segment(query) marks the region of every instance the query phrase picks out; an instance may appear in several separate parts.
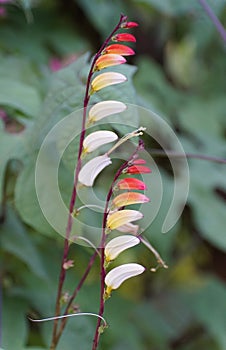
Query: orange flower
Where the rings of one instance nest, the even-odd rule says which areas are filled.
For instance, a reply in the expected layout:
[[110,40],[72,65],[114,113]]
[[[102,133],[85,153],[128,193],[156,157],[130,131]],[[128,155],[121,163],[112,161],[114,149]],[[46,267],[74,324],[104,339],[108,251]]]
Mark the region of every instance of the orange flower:
[[122,193],[114,198],[112,202],[115,208],[116,207],[122,207],[128,205],[142,203],[149,202],[149,198],[143,194],[136,192],[124,192],[126,193]]
[[126,62],[126,59],[122,56],[118,54],[107,54],[100,56],[97,60],[95,64],[95,68],[96,70],[100,70],[107,67],[118,65],[122,64]]
[[119,44],[114,44],[110,45],[105,48],[103,53],[106,54],[117,54],[125,56],[129,55],[133,55],[135,54],[134,50],[129,47],[125,45]]
[[138,179],[134,178],[124,178],[117,183],[116,187],[121,190],[130,190],[134,189],[139,190],[143,190],[147,189],[147,188],[146,184],[142,181]]

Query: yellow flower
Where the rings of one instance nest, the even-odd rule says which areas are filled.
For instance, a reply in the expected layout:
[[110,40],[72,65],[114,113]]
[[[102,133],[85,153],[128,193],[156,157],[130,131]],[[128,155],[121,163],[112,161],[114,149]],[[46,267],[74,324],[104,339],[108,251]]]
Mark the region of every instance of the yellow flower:
[[91,93],[98,91],[108,86],[121,83],[126,81],[128,79],[123,74],[115,72],[108,72],[100,74],[94,78],[91,84]]
[[134,210],[122,210],[118,211],[108,215],[107,222],[107,228],[111,230],[117,229],[117,228],[121,226],[140,219],[144,216],[143,215],[141,212]]

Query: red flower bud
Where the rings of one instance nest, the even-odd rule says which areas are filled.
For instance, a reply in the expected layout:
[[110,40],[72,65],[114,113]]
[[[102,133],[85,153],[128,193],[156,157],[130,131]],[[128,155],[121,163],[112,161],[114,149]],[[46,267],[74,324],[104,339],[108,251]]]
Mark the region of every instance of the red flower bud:
[[125,41],[126,42],[136,42],[136,39],[134,35],[125,33],[121,33],[114,35],[112,38],[113,41],[117,41],[121,42]]

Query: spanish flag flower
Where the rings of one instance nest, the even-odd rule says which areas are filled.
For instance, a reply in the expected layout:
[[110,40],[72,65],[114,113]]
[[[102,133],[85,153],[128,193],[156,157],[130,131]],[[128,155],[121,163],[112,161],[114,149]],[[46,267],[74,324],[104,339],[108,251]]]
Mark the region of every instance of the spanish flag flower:
[[143,214],[140,212],[136,210],[119,210],[121,211],[114,212],[109,214],[107,220],[107,228],[111,230],[117,229],[117,228],[121,226],[140,219],[143,218]]
[[142,274],[145,270],[144,266],[141,265],[136,263],[127,263],[129,264],[124,264],[114,268],[109,272],[107,274],[105,278],[106,289],[105,292],[105,298],[107,299],[111,294],[112,290],[114,290],[120,287],[123,282],[132,277]]
[[134,35],[126,33],[121,33],[114,35],[112,38],[113,41],[124,42],[136,42],[136,39]]
[[139,165],[132,165],[128,167],[125,172],[129,174],[140,174],[151,173],[151,169],[145,166]]
[[107,72],[105,73],[99,74],[99,75],[95,77],[91,83],[91,94],[100,90],[111,85],[122,83],[126,81],[128,79],[123,74],[115,72]]
[[125,224],[117,228],[118,231],[125,233],[130,233],[134,235],[137,235],[138,234],[139,226],[140,225],[131,224],[133,223],[128,223],[126,224]]
[[92,187],[94,182],[96,178],[103,169],[112,163],[110,157],[106,154],[99,156],[92,159],[85,164],[80,171],[78,177],[79,182],[84,185],[90,187]]
[[112,239],[106,244],[105,249],[105,259],[107,263],[108,263],[113,260],[121,253],[127,249],[128,249],[139,244],[140,242],[139,238],[136,237],[132,235],[121,235],[123,236],[119,236]]
[[111,44],[104,49],[103,54],[118,54],[124,56],[134,55],[135,53],[133,49],[125,45],[119,44]]
[[138,26],[138,23],[136,22],[125,22],[121,24],[121,28],[130,29],[128,28],[133,28]]
[[96,103],[94,106],[92,106],[89,112],[88,124],[89,123],[90,124],[100,120],[110,115],[120,113],[126,110],[127,106],[123,103],[119,101],[111,100],[106,100],[108,101],[104,101]]
[[112,66],[123,64],[126,62],[126,59],[122,56],[118,54],[104,54],[106,55],[101,55],[97,60],[95,64],[94,70],[100,70],[104,68],[106,68]]
[[150,202],[149,201],[151,200],[148,197],[143,194],[136,192],[125,192],[120,194],[113,199],[112,204],[115,207],[123,207],[127,205]]
[[136,178],[126,178],[119,180],[116,186],[116,189],[123,190],[146,190],[147,188],[146,184],[142,181]]
[[83,144],[83,154],[92,152],[101,146],[105,144],[107,144],[114,141],[118,139],[118,136],[114,132],[106,130],[98,130],[100,131],[96,131],[90,134],[84,139]]

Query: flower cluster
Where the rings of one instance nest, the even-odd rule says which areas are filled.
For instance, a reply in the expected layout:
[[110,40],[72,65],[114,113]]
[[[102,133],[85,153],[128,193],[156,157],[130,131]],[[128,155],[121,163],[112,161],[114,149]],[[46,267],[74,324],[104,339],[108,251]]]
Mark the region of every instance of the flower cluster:
[[[145,165],[145,160],[137,158],[138,147],[136,152],[131,157],[118,171],[112,183],[106,203],[103,225],[103,233],[100,247],[104,247],[103,258],[104,280],[106,285],[104,298],[109,297],[112,290],[117,288],[128,278],[141,274],[145,269],[143,266],[135,263],[126,264],[116,267],[106,274],[105,270],[110,262],[116,258],[123,251],[140,243],[140,238],[137,237],[139,226],[133,222],[142,219],[143,215],[140,211],[132,209],[127,209],[127,206],[149,202],[149,198],[145,194],[138,192],[146,190],[146,185],[142,180],[129,176],[138,174],[151,173],[150,168]],[[120,24],[116,29],[110,39],[113,43],[108,42],[103,46],[98,54],[94,58],[90,78],[90,83],[88,87],[89,97],[96,92],[108,86],[125,82],[127,80],[126,76],[120,73],[111,71],[106,72],[102,72],[103,69],[113,66],[124,64],[126,61],[125,56],[131,55],[135,54],[134,49],[120,42],[135,42],[136,40],[132,34],[126,33],[117,33],[117,29],[126,29],[136,27],[138,23],[132,22],[127,22],[124,17]],[[88,154],[96,150],[101,146],[112,142],[116,142],[112,148],[107,152],[91,159],[83,164],[78,175],[78,181],[83,185],[89,187],[93,186],[96,178],[104,168],[108,166],[112,163],[110,155],[117,147],[132,137],[142,135],[145,128],[141,127],[118,140],[118,135],[112,131],[106,130],[95,131],[84,137],[82,147],[82,160]],[[109,100],[98,102],[89,109],[88,118],[86,125],[88,126],[110,115],[123,112],[127,107],[122,101]],[[113,230],[117,230],[125,234],[115,238],[106,243],[106,236]],[[113,195],[117,192],[116,196]]]

